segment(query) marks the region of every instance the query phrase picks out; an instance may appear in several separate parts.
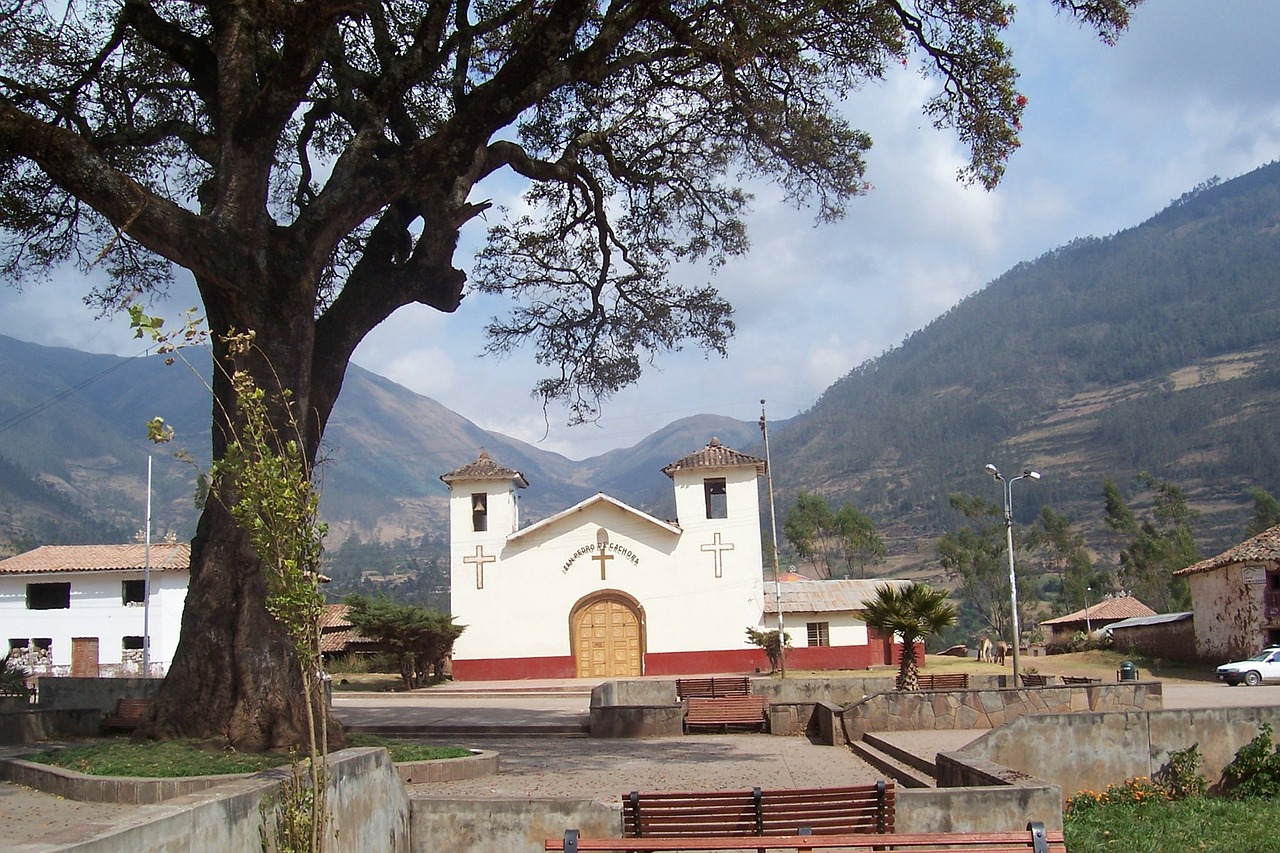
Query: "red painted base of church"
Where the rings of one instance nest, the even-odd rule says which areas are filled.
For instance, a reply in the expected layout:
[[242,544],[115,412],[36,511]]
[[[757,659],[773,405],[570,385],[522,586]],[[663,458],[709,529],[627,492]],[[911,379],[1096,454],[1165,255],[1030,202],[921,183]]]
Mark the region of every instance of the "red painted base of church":
[[[717,673],[738,673],[769,672],[769,664],[764,652],[756,647],[730,650],[648,653],[644,656],[644,674],[648,676],[675,676]],[[570,655],[526,658],[465,660],[454,659],[452,668],[453,678],[458,681],[510,680],[577,677],[574,661]],[[794,647],[787,655],[787,668],[811,670],[864,670],[869,667],[897,663],[897,654],[887,661],[883,642],[863,646],[829,647]]]

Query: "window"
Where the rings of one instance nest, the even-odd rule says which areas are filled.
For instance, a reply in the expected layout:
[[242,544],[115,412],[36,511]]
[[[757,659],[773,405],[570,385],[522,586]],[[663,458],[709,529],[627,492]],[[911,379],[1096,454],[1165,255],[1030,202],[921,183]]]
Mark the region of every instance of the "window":
[[829,622],[810,622],[806,624],[807,636],[807,645],[811,647],[820,646],[826,647],[830,645],[829,636]]
[[141,604],[145,602],[145,580],[126,580],[122,582],[122,600],[124,605]]
[[139,636],[126,636],[122,638],[122,649],[126,651],[137,650],[139,651],[143,649],[143,637]]
[[478,532],[484,532],[488,530],[487,519],[487,493],[475,493],[471,495],[472,509],[473,531]]
[[33,583],[26,586],[26,604],[28,610],[40,610],[69,609],[71,583]]
[[706,518],[711,519],[722,519],[727,518],[727,503],[726,482],[725,478],[706,478],[704,482],[704,492],[706,507]]

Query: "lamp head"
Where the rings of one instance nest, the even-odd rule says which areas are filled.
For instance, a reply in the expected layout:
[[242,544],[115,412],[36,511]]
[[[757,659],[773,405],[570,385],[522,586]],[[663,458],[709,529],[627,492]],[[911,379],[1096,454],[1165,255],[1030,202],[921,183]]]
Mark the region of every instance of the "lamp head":
[[1000,473],[994,464],[989,463],[985,467],[985,472],[990,475],[996,478],[1000,478]]
[[1030,479],[1037,480],[1041,478],[1041,475],[1037,472],[1030,469],[1024,469],[1023,476]]

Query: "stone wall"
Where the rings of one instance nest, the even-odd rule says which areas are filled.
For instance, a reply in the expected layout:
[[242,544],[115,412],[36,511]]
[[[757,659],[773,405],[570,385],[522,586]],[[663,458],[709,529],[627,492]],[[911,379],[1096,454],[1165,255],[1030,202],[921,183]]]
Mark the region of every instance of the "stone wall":
[[1163,710],[1098,713],[1051,714],[1021,717],[967,745],[961,752],[1029,774],[1058,785],[1067,797],[1081,790],[1100,790],[1129,778],[1154,775],[1167,763],[1169,753],[1198,743],[1203,760],[1202,771],[1212,786],[1220,784],[1223,767],[1256,735],[1262,723],[1267,722],[1280,732],[1280,706],[1262,707]]
[[856,741],[869,731],[991,729],[1025,715],[1097,711],[1161,709],[1162,705],[1162,686],[1160,682],[1095,683],[1087,686],[1053,686],[1036,688],[954,691],[887,692],[871,696],[845,709],[840,715],[846,740]]
[[163,679],[120,678],[40,677],[35,679],[39,706],[43,709],[78,709],[93,708],[104,714],[111,712],[119,698],[152,698],[158,693]]
[[[113,820],[95,823],[87,835],[84,825],[43,837],[40,844],[15,846],[14,851],[61,849],[78,853],[167,853],[178,849],[190,853],[257,853],[262,850],[263,804],[273,799],[290,770],[280,768],[226,783],[202,792],[179,796],[158,804],[141,806]],[[409,801],[385,750],[374,748],[347,749],[330,756],[329,800],[335,834],[326,848],[333,853],[407,853],[411,850]]]

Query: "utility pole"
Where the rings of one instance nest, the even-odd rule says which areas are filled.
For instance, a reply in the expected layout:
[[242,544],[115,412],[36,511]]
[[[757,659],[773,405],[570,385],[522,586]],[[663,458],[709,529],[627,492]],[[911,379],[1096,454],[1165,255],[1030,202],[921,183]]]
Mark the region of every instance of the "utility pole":
[[780,579],[777,528],[768,434],[767,419],[765,412],[765,399],[761,399],[762,412],[759,423],[763,437],[766,457],[766,476],[769,500],[773,557],[773,567],[779,649],[779,670],[781,678],[785,678],[785,641],[783,608]]

